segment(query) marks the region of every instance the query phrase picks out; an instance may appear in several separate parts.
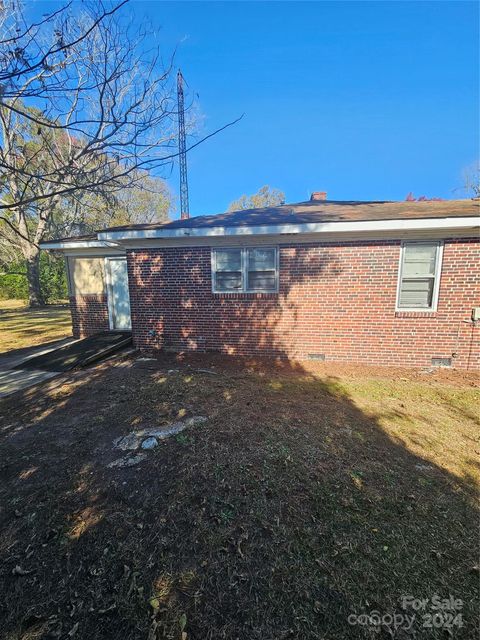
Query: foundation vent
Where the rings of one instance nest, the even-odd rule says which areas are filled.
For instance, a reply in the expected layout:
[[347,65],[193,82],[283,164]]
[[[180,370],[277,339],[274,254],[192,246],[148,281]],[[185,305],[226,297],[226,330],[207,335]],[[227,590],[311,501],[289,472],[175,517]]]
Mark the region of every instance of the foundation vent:
[[434,357],[432,357],[431,361],[431,365],[435,367],[451,367],[452,363],[452,358]]
[[324,354],[311,353],[307,355],[308,360],[325,361],[325,354]]

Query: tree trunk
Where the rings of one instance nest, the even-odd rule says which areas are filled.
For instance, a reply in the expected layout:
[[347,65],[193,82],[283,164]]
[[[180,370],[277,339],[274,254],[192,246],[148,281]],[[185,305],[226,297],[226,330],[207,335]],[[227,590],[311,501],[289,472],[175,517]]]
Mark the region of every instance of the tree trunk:
[[29,295],[29,307],[35,307],[41,306],[45,303],[42,293],[40,283],[40,252],[38,248],[32,246],[26,259],[27,269],[27,276]]

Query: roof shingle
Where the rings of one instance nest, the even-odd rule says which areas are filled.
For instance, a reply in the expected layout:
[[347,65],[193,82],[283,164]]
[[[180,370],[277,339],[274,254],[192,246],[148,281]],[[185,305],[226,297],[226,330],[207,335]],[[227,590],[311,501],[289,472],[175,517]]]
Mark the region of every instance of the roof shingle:
[[147,229],[166,229],[249,226],[354,221],[352,222],[403,219],[459,217],[472,217],[480,215],[480,200],[466,199],[458,200],[403,202],[375,201],[370,202],[358,201],[310,201],[294,204],[288,204],[271,207],[228,212],[215,215],[198,216],[187,219],[155,224],[143,224],[112,227],[101,231],[138,230]]
[[[288,204],[271,207],[228,212],[219,214],[193,217],[186,220],[176,220],[164,223],[115,226],[96,232],[101,233],[142,230],[197,229],[207,229],[213,227],[236,227],[299,224],[334,222],[355,222],[412,219],[431,219],[465,217],[480,217],[480,199],[456,200],[403,202],[381,201],[310,201],[294,204]],[[42,242],[42,246],[68,241],[72,243],[97,240],[97,233]]]

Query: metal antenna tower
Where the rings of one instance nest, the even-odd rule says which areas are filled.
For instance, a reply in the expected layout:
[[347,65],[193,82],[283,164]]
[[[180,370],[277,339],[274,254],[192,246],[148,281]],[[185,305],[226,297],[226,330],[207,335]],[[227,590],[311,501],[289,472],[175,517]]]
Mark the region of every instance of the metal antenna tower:
[[184,80],[180,69],[177,74],[177,88],[178,110],[179,145],[180,186],[181,219],[189,219],[189,202],[188,189],[187,168],[186,145],[185,123],[184,114],[184,93],[183,88]]

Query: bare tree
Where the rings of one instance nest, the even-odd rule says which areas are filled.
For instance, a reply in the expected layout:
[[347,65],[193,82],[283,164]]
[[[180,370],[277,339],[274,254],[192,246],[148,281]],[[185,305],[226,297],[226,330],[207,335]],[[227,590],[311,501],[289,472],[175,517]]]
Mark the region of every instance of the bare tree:
[[465,192],[475,198],[480,198],[480,160],[476,161],[464,169],[463,174],[463,185],[462,187]]
[[[145,30],[133,28],[118,10],[125,2],[112,5],[97,1],[87,5],[81,12],[70,4],[35,25],[28,25],[15,0],[3,0],[3,20],[0,38],[0,132],[0,222],[14,232],[27,265],[31,305],[42,303],[38,276],[39,244],[45,236],[55,212],[63,201],[83,199],[85,193],[106,198],[119,191],[138,186],[140,177],[150,170],[170,164],[176,156],[176,106],[172,57],[164,63],[158,51],[147,48]],[[191,148],[233,123],[229,124],[196,142]]]
[[51,236],[56,237],[87,234],[106,227],[136,224],[167,222],[170,213],[174,210],[174,198],[166,182],[162,179],[143,172],[136,179],[135,186],[111,193],[93,194],[86,192],[71,197],[65,198],[58,215],[54,214],[51,223]]
[[[157,52],[144,52],[144,33],[130,30],[115,13],[106,11],[102,3],[97,3],[84,13],[62,12],[57,22],[47,22],[51,32],[44,35],[46,54],[28,55],[29,48],[42,49],[42,43],[27,30],[27,43],[21,47],[15,41],[15,47],[28,63],[28,70],[21,69],[17,72],[23,83],[15,82],[4,85],[1,103],[4,125],[3,147],[0,159],[0,171],[21,175],[22,187],[13,202],[2,202],[0,208],[10,209],[57,195],[62,196],[78,189],[97,190],[107,186],[112,190],[117,186],[126,187],[124,178],[140,167],[147,170],[175,156],[175,132],[174,127],[175,103],[171,78],[171,62],[163,66]],[[58,144],[48,149],[52,163],[49,171],[33,172],[16,156],[9,154],[8,134],[10,125],[17,125],[22,120],[28,120],[41,130],[64,133],[54,140],[64,145],[60,154]],[[25,106],[34,98],[37,110],[30,110]],[[39,181],[45,183],[40,194],[36,194]],[[16,60],[16,56],[3,54],[3,58]],[[16,23],[21,19],[15,15],[11,22]]]
[[[175,100],[170,80],[171,64],[162,65],[156,52],[144,53],[142,32],[132,32],[115,13],[120,3],[108,11],[102,3],[95,3],[83,12],[72,12],[68,6],[37,25],[25,26],[25,19],[13,1],[3,6],[3,29],[1,48],[0,157],[1,220],[9,235],[13,234],[27,265],[31,305],[42,303],[39,285],[39,245],[61,200],[87,192],[94,194],[112,192],[135,184],[140,168],[148,169],[174,155],[175,134],[174,130]],[[34,100],[35,108],[27,106]]]
[[[26,186],[13,202],[0,201],[0,209],[10,209],[57,195],[62,196],[79,189],[125,188],[125,177],[135,175],[138,169],[146,171],[171,163],[178,155],[176,148],[176,103],[172,70],[173,56],[165,62],[158,51],[146,48],[146,33],[144,29],[135,29],[117,12],[128,0],[112,5],[96,0],[81,13],[72,11],[70,4],[36,24],[28,26],[16,0],[3,0],[3,32],[0,36],[0,107],[13,117],[27,119],[42,129],[62,130],[71,153],[58,158],[52,171],[31,173],[27,167],[18,166],[5,153],[0,158],[0,171],[20,173]],[[238,118],[192,144],[189,150],[236,122]],[[39,180],[49,183],[49,188],[39,196],[34,193]],[[30,101],[38,108],[36,114],[25,107]]]
[[[41,73],[51,67],[51,59],[63,51],[67,51],[70,47],[89,35],[105,17],[112,15],[129,0],[123,0],[106,9],[102,1],[98,4],[94,20],[88,29],[78,34],[72,39],[64,38],[72,0],[54,12],[44,14],[41,20],[28,24],[23,15],[18,2],[11,0],[0,0],[0,27],[2,34],[0,45],[0,92],[3,97],[12,98],[24,95],[24,83],[27,77],[30,81],[32,95],[47,95],[52,87]],[[41,37],[42,30],[53,26],[55,38],[44,41]],[[41,77],[42,83],[37,82]]]

